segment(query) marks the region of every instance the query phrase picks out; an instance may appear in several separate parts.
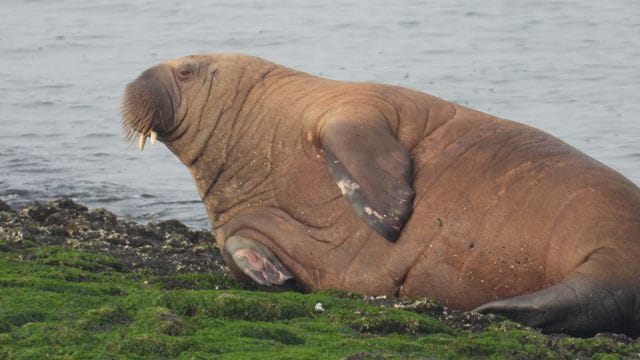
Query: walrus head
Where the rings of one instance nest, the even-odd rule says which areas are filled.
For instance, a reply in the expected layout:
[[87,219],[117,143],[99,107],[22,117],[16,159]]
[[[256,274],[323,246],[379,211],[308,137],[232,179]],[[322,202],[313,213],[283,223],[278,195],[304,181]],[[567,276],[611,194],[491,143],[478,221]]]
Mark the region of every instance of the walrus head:
[[[272,64],[261,59],[233,54],[208,54],[204,55],[193,55],[163,62],[148,69],[126,86],[121,108],[123,128],[130,143],[139,135],[138,147],[142,150],[149,137],[154,144],[156,139],[166,144],[187,166],[191,166],[202,153],[214,142],[218,146],[220,142],[224,142],[228,133],[227,129],[236,119],[246,91],[250,90],[266,71],[272,68]],[[249,67],[257,69],[256,76],[246,75],[244,70]]]
[[[207,115],[219,113],[215,108],[220,108],[223,97],[224,86],[214,86],[217,80],[218,63],[214,55],[198,55],[185,57],[160,63],[146,70],[137,78],[126,86],[121,108],[123,128],[130,143],[139,135],[138,146],[142,151],[149,137],[153,145],[157,139],[164,143],[184,162],[189,165],[193,152],[197,150],[193,145],[199,143],[198,138],[205,136],[210,139],[209,129],[216,128],[202,123],[215,123],[218,119]],[[189,144],[189,146],[179,145],[179,143]]]

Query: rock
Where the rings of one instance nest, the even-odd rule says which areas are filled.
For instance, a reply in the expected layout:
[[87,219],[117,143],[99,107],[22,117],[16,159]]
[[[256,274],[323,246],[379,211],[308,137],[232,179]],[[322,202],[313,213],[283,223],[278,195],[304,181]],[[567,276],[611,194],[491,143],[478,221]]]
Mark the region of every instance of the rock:
[[0,212],[13,212],[13,211],[9,205],[5,202],[1,200],[0,201]]
[[37,246],[65,245],[69,248],[112,256],[119,260],[129,269],[155,275],[198,272],[203,273],[227,274],[222,257],[210,232],[203,230],[193,230],[176,220],[171,220],[143,225],[122,219],[104,209],[90,209],[67,198],[42,203],[36,202],[18,212],[9,212],[5,203],[0,201],[0,236],[6,241],[3,245],[7,250]]

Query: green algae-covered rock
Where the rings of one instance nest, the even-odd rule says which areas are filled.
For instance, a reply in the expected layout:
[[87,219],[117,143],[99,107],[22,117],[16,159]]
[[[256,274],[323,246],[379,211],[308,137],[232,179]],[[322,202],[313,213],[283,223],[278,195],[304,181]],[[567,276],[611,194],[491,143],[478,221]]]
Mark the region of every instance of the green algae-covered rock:
[[592,338],[576,338],[559,334],[548,335],[492,315],[466,314],[450,310],[428,299],[402,300],[384,297],[370,297],[346,292],[328,291],[310,294],[288,292],[270,293],[249,289],[230,278],[208,232],[194,231],[175,221],[140,225],[122,220],[103,210],[92,210],[64,199],[15,211],[0,210],[0,359],[274,359],[448,359],[469,358],[522,359],[612,359],[640,357],[640,340],[617,334],[600,334]]

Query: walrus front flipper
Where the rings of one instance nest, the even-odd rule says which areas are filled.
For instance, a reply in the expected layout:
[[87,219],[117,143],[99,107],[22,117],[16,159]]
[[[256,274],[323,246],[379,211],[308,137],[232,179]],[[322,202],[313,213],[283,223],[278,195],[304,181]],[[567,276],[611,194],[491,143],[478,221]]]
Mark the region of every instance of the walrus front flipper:
[[331,175],[337,183],[342,193],[359,216],[378,233],[390,241],[395,241],[411,213],[414,193],[411,183],[412,167],[409,153],[392,135],[387,124],[377,124],[373,122],[342,120],[333,120],[324,124],[321,133],[321,146]]
[[223,251],[223,255],[226,263],[237,278],[256,283],[259,287],[275,290],[280,290],[289,289],[287,281],[294,278],[293,274],[286,268],[268,248],[254,241],[241,236],[235,235],[226,240]]
[[592,335],[596,332],[608,331],[627,332],[633,331],[635,315],[634,308],[636,297],[632,291],[621,289],[611,290],[599,285],[592,281],[580,276],[573,277],[545,289],[532,293],[486,304],[473,310],[474,312],[489,313],[500,315],[529,326],[541,328],[544,332],[560,332],[581,335]]

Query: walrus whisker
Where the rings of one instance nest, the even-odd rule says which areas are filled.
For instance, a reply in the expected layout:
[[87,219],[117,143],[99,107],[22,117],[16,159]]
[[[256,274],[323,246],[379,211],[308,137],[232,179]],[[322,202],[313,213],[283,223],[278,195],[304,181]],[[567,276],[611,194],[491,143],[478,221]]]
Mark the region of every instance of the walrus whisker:
[[139,82],[132,82],[126,86],[125,94],[121,102],[122,124],[126,140],[131,145],[135,142],[139,134],[141,135],[137,140],[137,146],[140,150],[144,149],[147,138],[150,138],[151,143],[155,144],[159,136],[158,130],[163,135],[168,133],[172,127],[172,123],[174,108],[171,92],[167,87],[160,83],[156,83],[152,80],[143,80]]
[[[152,131],[152,125],[154,116],[157,110],[153,107],[150,99],[146,91],[140,91],[140,88],[127,86],[127,94],[123,100],[121,108],[122,115],[122,124],[126,140],[131,144],[134,142],[138,134],[144,134],[146,139],[147,136],[153,136],[153,143],[157,139],[157,135],[148,134]],[[141,138],[138,142],[138,147],[142,149],[144,145]],[[131,101],[132,97],[136,101]]]

